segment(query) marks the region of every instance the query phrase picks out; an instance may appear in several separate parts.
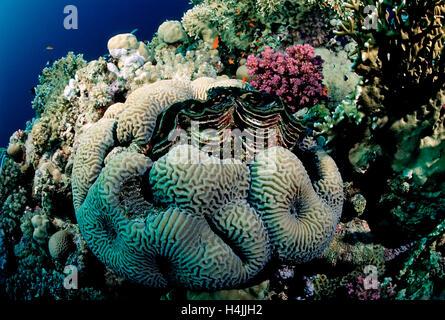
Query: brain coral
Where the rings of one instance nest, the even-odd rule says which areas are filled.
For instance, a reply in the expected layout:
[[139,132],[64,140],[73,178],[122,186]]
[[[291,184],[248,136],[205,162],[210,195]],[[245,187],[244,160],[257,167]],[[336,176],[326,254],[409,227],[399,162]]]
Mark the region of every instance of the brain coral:
[[[235,158],[222,158],[213,156],[194,145],[186,144],[174,145],[150,158],[153,140],[160,141],[164,135],[169,135],[171,127],[159,125],[162,119],[178,119],[182,117],[178,111],[189,109],[187,116],[203,115],[199,121],[218,127],[222,118],[244,117],[244,121],[229,122],[243,129],[250,116],[253,123],[277,126],[277,119],[286,110],[274,103],[262,93],[248,92],[235,88],[219,88],[208,91],[206,101],[191,99],[202,95],[201,86],[219,86],[212,81],[202,80],[195,82],[161,81],[138,89],[128,96],[124,110],[118,118],[104,118],[93,125],[83,136],[76,152],[73,169],[73,194],[77,218],[82,235],[93,252],[105,265],[121,276],[148,286],[157,287],[177,286],[193,289],[224,289],[236,287],[257,275],[272,257],[281,261],[304,262],[318,255],[329,244],[341,213],[343,195],[342,180],[334,162],[323,150],[309,143],[302,143],[300,149],[314,160],[317,178],[312,182],[301,161],[287,148],[286,142],[257,151],[252,164]],[[291,148],[297,145],[298,132],[283,128],[280,139],[289,135]],[[234,112],[234,105],[244,105]],[[132,115],[124,115],[133,108]],[[239,87],[239,81],[230,83]]]
[[61,259],[67,256],[67,255],[72,249],[74,247],[73,236],[68,230],[62,230],[57,232],[51,236],[48,242],[48,247],[50,255],[55,259]]

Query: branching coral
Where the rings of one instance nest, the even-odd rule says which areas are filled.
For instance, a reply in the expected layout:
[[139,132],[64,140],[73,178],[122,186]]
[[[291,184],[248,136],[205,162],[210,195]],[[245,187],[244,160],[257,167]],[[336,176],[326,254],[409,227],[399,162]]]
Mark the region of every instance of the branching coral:
[[309,45],[296,45],[286,49],[286,53],[276,52],[267,46],[259,58],[249,55],[246,66],[250,69],[249,74],[254,77],[250,82],[254,87],[261,91],[275,94],[281,98],[285,103],[289,104],[294,112],[307,107],[312,107],[328,95],[323,91],[322,82],[323,77],[322,73],[322,66],[323,60],[318,56],[314,56],[314,48]]
[[324,9],[328,8],[333,12],[340,18],[346,18],[351,15],[351,8],[345,5],[343,0],[328,0],[324,1],[318,0],[308,0],[307,3],[317,4],[320,8]]
[[70,51],[67,56],[57,61],[49,68],[45,68],[39,78],[40,83],[36,88],[36,96],[34,99],[32,105],[36,111],[38,117],[43,113],[45,109],[53,108],[62,92],[68,84],[69,79],[73,78],[77,70],[87,65],[82,55],[75,55]]
[[299,0],[295,1],[272,0],[252,1],[246,0],[214,1],[206,0],[201,2],[193,8],[186,12],[182,20],[183,25],[190,37],[200,38],[207,42],[211,43],[217,35],[229,52],[234,53],[253,49],[252,44],[275,31],[274,29],[276,25],[287,25],[296,26],[306,12],[313,7],[306,2]]
[[82,300],[89,299],[93,300],[102,299],[104,296],[102,292],[86,285],[76,290],[67,290],[64,286],[64,282],[67,276],[62,265],[54,266],[54,263],[42,247],[33,240],[33,229],[31,221],[33,216],[40,216],[27,209],[21,218],[21,229],[23,233],[19,243],[14,248],[14,252],[16,257],[17,269],[17,273],[9,274],[6,280],[6,292],[9,298],[16,301],[46,300],[50,299],[57,300],[73,300],[78,299]]
[[394,222],[400,229],[410,237],[416,237],[419,233],[428,232],[440,221],[445,218],[445,200],[440,191],[434,192],[429,192],[417,184],[411,179],[401,176],[397,176],[387,181],[387,187],[385,194],[379,199],[379,209],[389,212],[390,216],[388,218]]
[[[406,3],[402,1],[388,2],[364,1],[353,1],[345,4],[353,9],[354,17],[348,22],[341,25],[342,30],[338,34],[349,34],[358,44],[359,55],[355,65],[355,71],[361,75],[366,75],[366,84],[359,103],[366,107],[371,117],[383,112],[391,112],[397,114],[408,112],[427,102],[430,96],[413,95],[413,91],[431,92],[434,96],[444,84],[439,79],[444,69],[443,57],[441,54],[445,33],[443,28],[445,7],[442,1],[413,1]],[[372,5],[377,9],[367,15],[365,5]],[[382,105],[386,105],[389,110],[382,109]]]
[[440,296],[440,292],[435,288],[435,284],[438,284],[445,275],[445,260],[442,252],[438,248],[443,241],[445,226],[445,222],[441,222],[434,228],[432,232],[421,238],[411,251],[409,256],[405,261],[404,265],[396,279],[399,284],[399,288],[396,299],[402,300],[411,299],[431,299],[436,295]]

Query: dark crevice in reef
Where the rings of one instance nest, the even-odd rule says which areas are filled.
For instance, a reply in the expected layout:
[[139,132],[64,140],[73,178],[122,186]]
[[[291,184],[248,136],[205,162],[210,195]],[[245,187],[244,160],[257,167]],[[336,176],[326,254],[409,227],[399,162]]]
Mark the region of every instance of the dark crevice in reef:
[[51,211],[54,212],[55,217],[56,216],[62,216],[66,218],[71,221],[75,222],[76,220],[74,207],[71,193],[68,194],[55,192],[52,196],[52,207]]
[[157,255],[155,259],[156,262],[155,263],[158,268],[160,274],[161,273],[164,277],[165,279],[169,279],[173,273],[173,270],[171,262],[167,258],[160,255]]
[[141,178],[140,186],[141,190],[141,195],[143,199],[149,203],[154,203],[154,200],[152,188],[149,182],[149,175],[151,170],[151,166],[140,178]]
[[317,167],[316,162],[315,164],[316,156],[311,152],[307,151],[305,152],[296,147],[295,149],[294,147],[294,153],[303,164],[304,167],[312,182],[317,181],[321,179],[321,177]]
[[208,224],[208,225],[212,231],[213,232],[225,243],[242,262],[243,264],[247,264],[249,260],[241,250],[241,249],[236,246],[228,237],[226,234],[219,230],[214,221],[213,222],[209,216],[205,214],[204,213],[204,217]]
[[127,91],[119,91],[115,93],[114,98],[114,103],[125,103],[126,99]]

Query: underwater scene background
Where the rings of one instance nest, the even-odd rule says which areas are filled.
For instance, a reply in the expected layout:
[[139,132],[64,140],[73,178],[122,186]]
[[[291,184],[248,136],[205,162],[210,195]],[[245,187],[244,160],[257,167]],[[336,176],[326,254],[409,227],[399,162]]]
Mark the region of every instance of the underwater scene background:
[[445,92],[443,47],[445,43],[445,2],[441,0],[347,0],[233,0],[101,1],[54,1],[2,1],[0,5],[0,28],[5,50],[0,50],[3,63],[0,90],[0,297],[8,301],[129,300],[144,297],[155,300],[271,300],[275,301],[318,300],[443,300],[445,296],[445,129]]

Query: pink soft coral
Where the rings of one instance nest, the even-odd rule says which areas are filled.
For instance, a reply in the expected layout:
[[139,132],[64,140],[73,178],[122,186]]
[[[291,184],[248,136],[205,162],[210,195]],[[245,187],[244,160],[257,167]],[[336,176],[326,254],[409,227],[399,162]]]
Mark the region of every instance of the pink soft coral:
[[323,98],[327,97],[326,88],[323,88],[322,81],[323,77],[322,73],[322,65],[323,61],[320,56],[314,56],[314,48],[309,44],[302,45],[298,44],[287,48],[285,53],[280,52],[276,52],[271,48],[266,46],[264,51],[261,52],[261,57],[248,56],[246,65],[249,69],[249,75],[253,77],[249,84],[259,90],[275,94],[288,104],[293,112],[305,107],[311,107],[320,102]]

